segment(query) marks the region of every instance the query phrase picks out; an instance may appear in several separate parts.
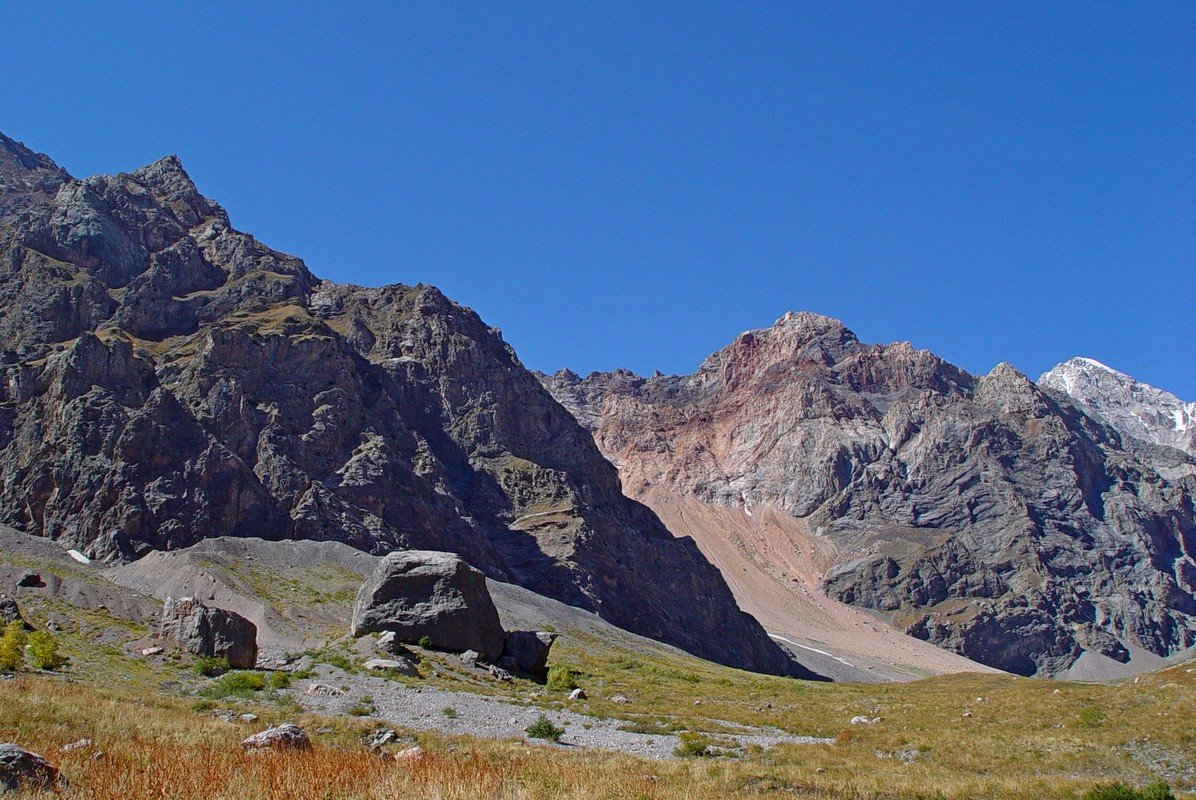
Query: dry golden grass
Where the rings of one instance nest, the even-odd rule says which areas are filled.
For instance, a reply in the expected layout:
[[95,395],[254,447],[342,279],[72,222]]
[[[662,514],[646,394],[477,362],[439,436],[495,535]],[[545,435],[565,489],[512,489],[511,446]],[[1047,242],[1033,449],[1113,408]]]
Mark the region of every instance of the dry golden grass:
[[[654,762],[613,754],[535,746],[516,741],[483,741],[426,734],[412,735],[428,752],[422,760],[404,764],[372,754],[358,742],[370,721],[296,716],[293,710],[265,705],[253,708],[263,719],[253,727],[222,722],[182,697],[123,688],[107,691],[36,675],[0,683],[0,740],[16,742],[56,762],[73,784],[62,796],[106,800],[133,798],[280,800],[284,798],[395,798],[533,800],[556,798],[635,798],[709,800],[713,798],[1006,798],[1016,800],[1076,796],[1095,781],[1117,779],[1146,784],[1153,777],[1117,749],[1120,743],[1144,736],[1193,758],[1193,674],[1180,669],[1111,687],[972,677],[936,679],[903,686],[794,686],[811,717],[839,718],[865,694],[886,706],[884,722],[866,727],[837,723],[840,733],[836,746],[785,746],[739,759],[700,759]],[[291,719],[312,732],[327,726],[309,753],[250,755],[240,751],[239,740],[264,725]],[[990,691],[983,703],[970,696],[971,718],[958,715],[959,703],[980,685]],[[909,748],[922,751],[912,765],[876,754]],[[64,753],[59,748],[81,738],[93,739],[93,746]],[[1100,702],[1104,717],[1080,713]]]

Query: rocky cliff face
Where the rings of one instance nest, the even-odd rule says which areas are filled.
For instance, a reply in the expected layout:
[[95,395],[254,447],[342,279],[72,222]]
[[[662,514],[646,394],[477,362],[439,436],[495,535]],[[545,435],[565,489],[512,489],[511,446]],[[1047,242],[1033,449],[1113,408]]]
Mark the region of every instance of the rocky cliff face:
[[132,560],[154,549],[177,549],[217,535],[339,540],[376,554],[403,547],[455,551],[489,575],[596,612],[611,622],[723,663],[770,672],[786,672],[791,664],[753,619],[739,611],[721,577],[691,542],[675,540],[650,511],[622,495],[616,471],[598,452],[588,433],[544,391],[495,330],[430,286],[366,288],[321,282],[297,258],[274,251],[232,226],[223,208],[200,194],[175,157],[127,174],[75,180],[47,159],[0,135],[0,521],[110,561]]
[[1038,385],[1067,395],[1089,415],[1106,423],[1121,436],[1180,450],[1196,457],[1196,403],[1186,403],[1172,394],[1136,380],[1093,359],[1077,357],[1057,365],[1039,378]]
[[628,494],[637,498],[662,489],[723,507],[773,507],[809,523],[824,554],[822,587],[833,598],[885,613],[897,627],[989,665],[1021,674],[1052,674],[1066,669],[1087,652],[1124,662],[1140,649],[1166,656],[1196,643],[1196,483],[1190,475],[1167,479],[1144,453],[1060,395],[1048,394],[1007,364],[979,378],[908,344],[864,345],[837,320],[804,313],[787,315],[770,328],[744,334],[705,361],[693,376],[641,378],[625,371],[582,378],[567,371],[541,378],[555,396],[592,430],[599,447],[620,469]]

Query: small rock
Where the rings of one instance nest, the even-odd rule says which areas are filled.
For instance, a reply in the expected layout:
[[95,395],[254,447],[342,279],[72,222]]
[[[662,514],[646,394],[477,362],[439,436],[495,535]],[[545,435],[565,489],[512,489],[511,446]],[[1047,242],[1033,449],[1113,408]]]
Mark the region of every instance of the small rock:
[[418,671],[414,663],[407,659],[371,659],[365,662],[364,668],[373,671],[379,671],[396,672],[408,676],[418,676]]
[[850,724],[855,725],[870,725],[880,721],[880,718],[870,718],[866,716],[858,715],[860,716],[855,716],[850,720]]
[[398,741],[398,735],[394,730],[388,729],[382,729],[367,735],[363,738],[363,743],[372,750],[380,750],[388,744]]
[[18,621],[24,622],[18,605],[14,599],[5,597],[0,598],[0,624],[6,625]]
[[0,789],[18,791],[52,790],[66,783],[59,777],[59,771],[40,756],[25,750],[14,744],[0,744]]
[[491,665],[488,670],[491,676],[501,681],[510,682],[514,679],[511,673],[495,665]]
[[406,762],[420,760],[424,755],[424,751],[422,747],[418,746],[413,746],[399,751],[394,754],[395,761]]
[[583,688],[580,687],[573,690],[569,695],[569,700],[573,701],[584,700],[588,698]]
[[85,738],[63,745],[60,749],[61,752],[69,752],[87,747],[93,743],[91,739]]
[[308,735],[300,728],[293,724],[285,723],[248,737],[242,741],[242,747],[248,750],[279,749],[292,749],[303,750],[310,749],[311,745]]
[[460,659],[465,666],[473,668],[478,666],[478,662],[480,655],[476,650],[467,650],[461,654]]
[[141,655],[146,657],[158,655],[164,652],[164,648],[157,646],[141,649]]
[[340,697],[345,695],[345,692],[338,688],[329,684],[323,683],[312,683],[305,692],[310,695],[324,697]]
[[972,717],[972,712],[969,710],[965,710],[962,715],[964,718],[968,718]]
[[610,698],[611,702],[618,704],[629,704],[630,700],[624,696],[620,694],[616,694]]
[[52,632],[57,632],[61,631],[61,627],[57,620],[50,620],[46,622],[45,627],[48,630]]
[[240,714],[239,718],[242,722],[251,723],[255,722],[260,718],[256,715],[251,713]]

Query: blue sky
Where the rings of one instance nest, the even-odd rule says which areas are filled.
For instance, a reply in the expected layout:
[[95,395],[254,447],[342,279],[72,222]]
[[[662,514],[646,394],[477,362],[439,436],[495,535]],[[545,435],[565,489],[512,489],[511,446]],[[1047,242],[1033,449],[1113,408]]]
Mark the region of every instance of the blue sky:
[[493,5],[342,4],[320,11],[297,11],[280,4],[0,4],[0,130],[52,156],[75,175],[129,170],[169,152],[179,154],[201,190],[225,204],[236,226],[301,257],[322,277],[365,284],[433,282],[499,327],[529,367],[687,372],[741,330],[768,325],[787,310],[812,310],[842,318],[864,341],[912,341],[978,373],[1006,359],[1032,376],[1073,354],[1090,356],[1196,401],[1196,7],[1188,3],[815,3],[683,4],[529,3]]

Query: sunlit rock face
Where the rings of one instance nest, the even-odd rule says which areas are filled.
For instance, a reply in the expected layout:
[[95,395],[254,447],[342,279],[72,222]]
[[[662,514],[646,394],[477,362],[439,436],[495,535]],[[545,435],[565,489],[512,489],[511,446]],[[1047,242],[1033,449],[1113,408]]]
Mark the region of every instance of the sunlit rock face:
[[867,345],[837,320],[809,313],[790,313],[766,329],[747,332],[708,358],[694,375],[642,378],[629,372],[542,375],[542,383],[591,430],[601,451],[618,466],[629,496],[646,497],[665,491],[726,507],[774,507],[810,523],[826,553],[821,588],[834,598],[880,612],[901,629],[986,664],[1022,674],[1052,674],[1068,669],[1085,652],[1124,662],[1139,648],[1161,656],[1177,653],[1196,643],[1196,584],[1195,459],[1174,449],[1136,443],[1065,394],[1045,390],[1005,363],[979,378],[909,344]]

